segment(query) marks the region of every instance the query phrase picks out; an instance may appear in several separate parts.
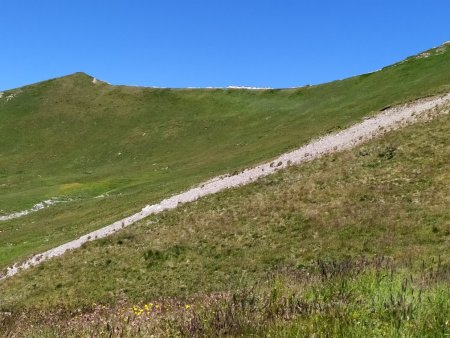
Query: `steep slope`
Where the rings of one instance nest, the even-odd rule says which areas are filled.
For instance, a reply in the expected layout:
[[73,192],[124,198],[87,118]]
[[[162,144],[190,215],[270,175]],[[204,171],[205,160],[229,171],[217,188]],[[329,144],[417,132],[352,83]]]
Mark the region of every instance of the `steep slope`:
[[37,203],[55,197],[72,201],[59,204],[22,218],[0,222],[0,267],[54,246],[134,212],[147,203],[152,203],[215,175],[241,169],[303,144],[311,138],[348,125],[387,106],[425,96],[448,91],[450,87],[450,54],[446,45],[430,51],[428,57],[415,57],[377,72],[323,85],[285,90],[189,90],[157,89],[115,86],[93,81],[91,77],[81,73],[5,92],[0,99],[0,202],[2,215],[29,208]]
[[[0,283],[0,310],[4,311],[3,326],[14,331],[40,335],[44,333],[141,335],[162,334],[169,336],[180,334],[199,336],[265,334],[276,336],[282,332],[288,336],[300,332],[322,335],[352,332],[356,336],[366,336],[378,332],[382,335],[405,335],[436,336],[448,333],[450,264],[449,246],[450,222],[450,170],[450,116],[448,106],[441,117],[387,134],[382,138],[348,151],[327,156],[299,167],[292,167],[247,186],[223,192],[148,219],[111,237],[89,243],[82,248]],[[273,284],[265,284],[273,273],[277,276]]]
[[297,165],[319,158],[325,155],[334,153],[349,149],[389,131],[398,129],[425,119],[431,119],[443,109],[450,105],[450,93],[435,96],[410,102],[408,104],[392,107],[374,116],[341,131],[329,134],[310,142],[299,148],[281,155],[273,160],[232,175],[222,175],[202,183],[197,186],[172,196],[152,205],[148,205],[137,213],[118,220],[113,223],[46,251],[33,256],[23,262],[19,262],[8,268],[5,274],[0,273],[0,281],[13,276],[33,266],[41,264],[49,259],[62,255],[69,250],[78,249],[87,242],[103,238],[134,224],[151,215],[155,215],[171,209],[178,208],[183,204],[195,201],[201,198],[227,189],[234,188],[249,184],[290,166]]

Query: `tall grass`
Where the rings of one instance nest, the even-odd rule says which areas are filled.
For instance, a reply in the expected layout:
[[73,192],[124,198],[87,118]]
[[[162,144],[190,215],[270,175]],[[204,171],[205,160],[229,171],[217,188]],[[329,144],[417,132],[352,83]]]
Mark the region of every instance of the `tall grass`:
[[192,337],[247,336],[295,337],[312,336],[343,337],[399,336],[436,337],[450,334],[450,266],[441,264],[438,260],[400,266],[389,258],[377,257],[372,259],[361,259],[338,261],[318,261],[309,268],[280,270],[269,274],[262,280],[229,293],[205,295],[189,299],[164,298],[137,304],[120,303],[114,306],[95,305],[91,308],[74,311],[56,308],[51,312],[27,311],[20,313],[0,315],[0,333],[11,336],[67,337],[74,336],[111,337],[146,337],[150,335]]

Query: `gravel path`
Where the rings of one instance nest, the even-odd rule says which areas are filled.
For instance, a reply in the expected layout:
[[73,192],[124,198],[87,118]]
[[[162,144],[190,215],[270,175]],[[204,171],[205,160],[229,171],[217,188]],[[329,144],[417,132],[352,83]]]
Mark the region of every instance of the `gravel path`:
[[244,185],[255,181],[260,178],[292,165],[297,165],[322,156],[326,154],[340,151],[351,148],[359,144],[391,130],[397,129],[407,124],[413,123],[425,116],[435,108],[440,107],[450,102],[450,93],[444,95],[423,99],[399,106],[387,109],[372,117],[339,132],[330,134],[309,143],[296,150],[283,154],[274,160],[246,170],[236,175],[220,176],[191,189],[163,200],[157,204],[146,206],[139,212],[81,237],[40,254],[33,256],[24,262],[9,267],[5,273],[1,274],[0,280],[10,277],[21,271],[41,263],[53,257],[59,256],[70,250],[78,248],[86,242],[105,237],[150,215],[159,213],[163,211],[175,208],[180,204],[194,201],[204,196],[216,193],[225,189]]

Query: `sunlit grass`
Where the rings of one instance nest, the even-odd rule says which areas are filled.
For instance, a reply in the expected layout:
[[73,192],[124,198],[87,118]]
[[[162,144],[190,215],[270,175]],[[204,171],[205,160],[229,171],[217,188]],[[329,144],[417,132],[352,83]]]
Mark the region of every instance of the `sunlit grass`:
[[176,335],[197,336],[265,334],[290,336],[298,334],[344,336],[436,336],[448,334],[450,283],[449,257],[450,213],[448,206],[450,116],[446,114],[432,121],[405,128],[346,152],[328,156],[296,168],[291,168],[250,185],[220,193],[154,217],[111,237],[87,244],[78,250],[34,268],[0,284],[0,310],[11,314],[3,316],[3,329],[19,332],[34,325],[30,332],[42,336],[65,332],[77,335],[113,334],[117,336]]

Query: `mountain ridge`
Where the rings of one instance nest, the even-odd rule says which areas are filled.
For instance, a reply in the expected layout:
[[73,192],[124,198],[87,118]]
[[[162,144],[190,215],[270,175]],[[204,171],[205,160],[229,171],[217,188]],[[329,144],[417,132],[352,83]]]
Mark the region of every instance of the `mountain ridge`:
[[[118,86],[144,88],[151,89],[153,88],[158,89],[180,89],[178,90],[187,89],[185,90],[194,89],[240,89],[253,88],[264,89],[285,90],[302,88],[306,86],[315,86],[323,84],[330,83],[337,81],[341,81],[341,79],[332,80],[328,82],[311,85],[303,85],[291,87],[286,87],[270,88],[272,87],[263,88],[241,85],[231,85],[220,87],[170,87],[148,86],[141,85],[119,84],[112,84],[106,81],[100,79],[83,71],[78,71],[71,73],[48,79],[46,79],[15,88],[1,90],[0,92],[8,92],[20,89],[26,87],[60,79],[75,78],[83,78],[92,80],[96,79],[112,86]],[[450,41],[444,41],[442,44],[406,57],[402,60],[374,71],[370,71],[366,73],[357,74],[346,78],[347,79],[367,74],[371,74],[390,67],[397,65],[414,58],[422,56],[426,53],[431,53],[443,47],[446,47],[450,45]]]

